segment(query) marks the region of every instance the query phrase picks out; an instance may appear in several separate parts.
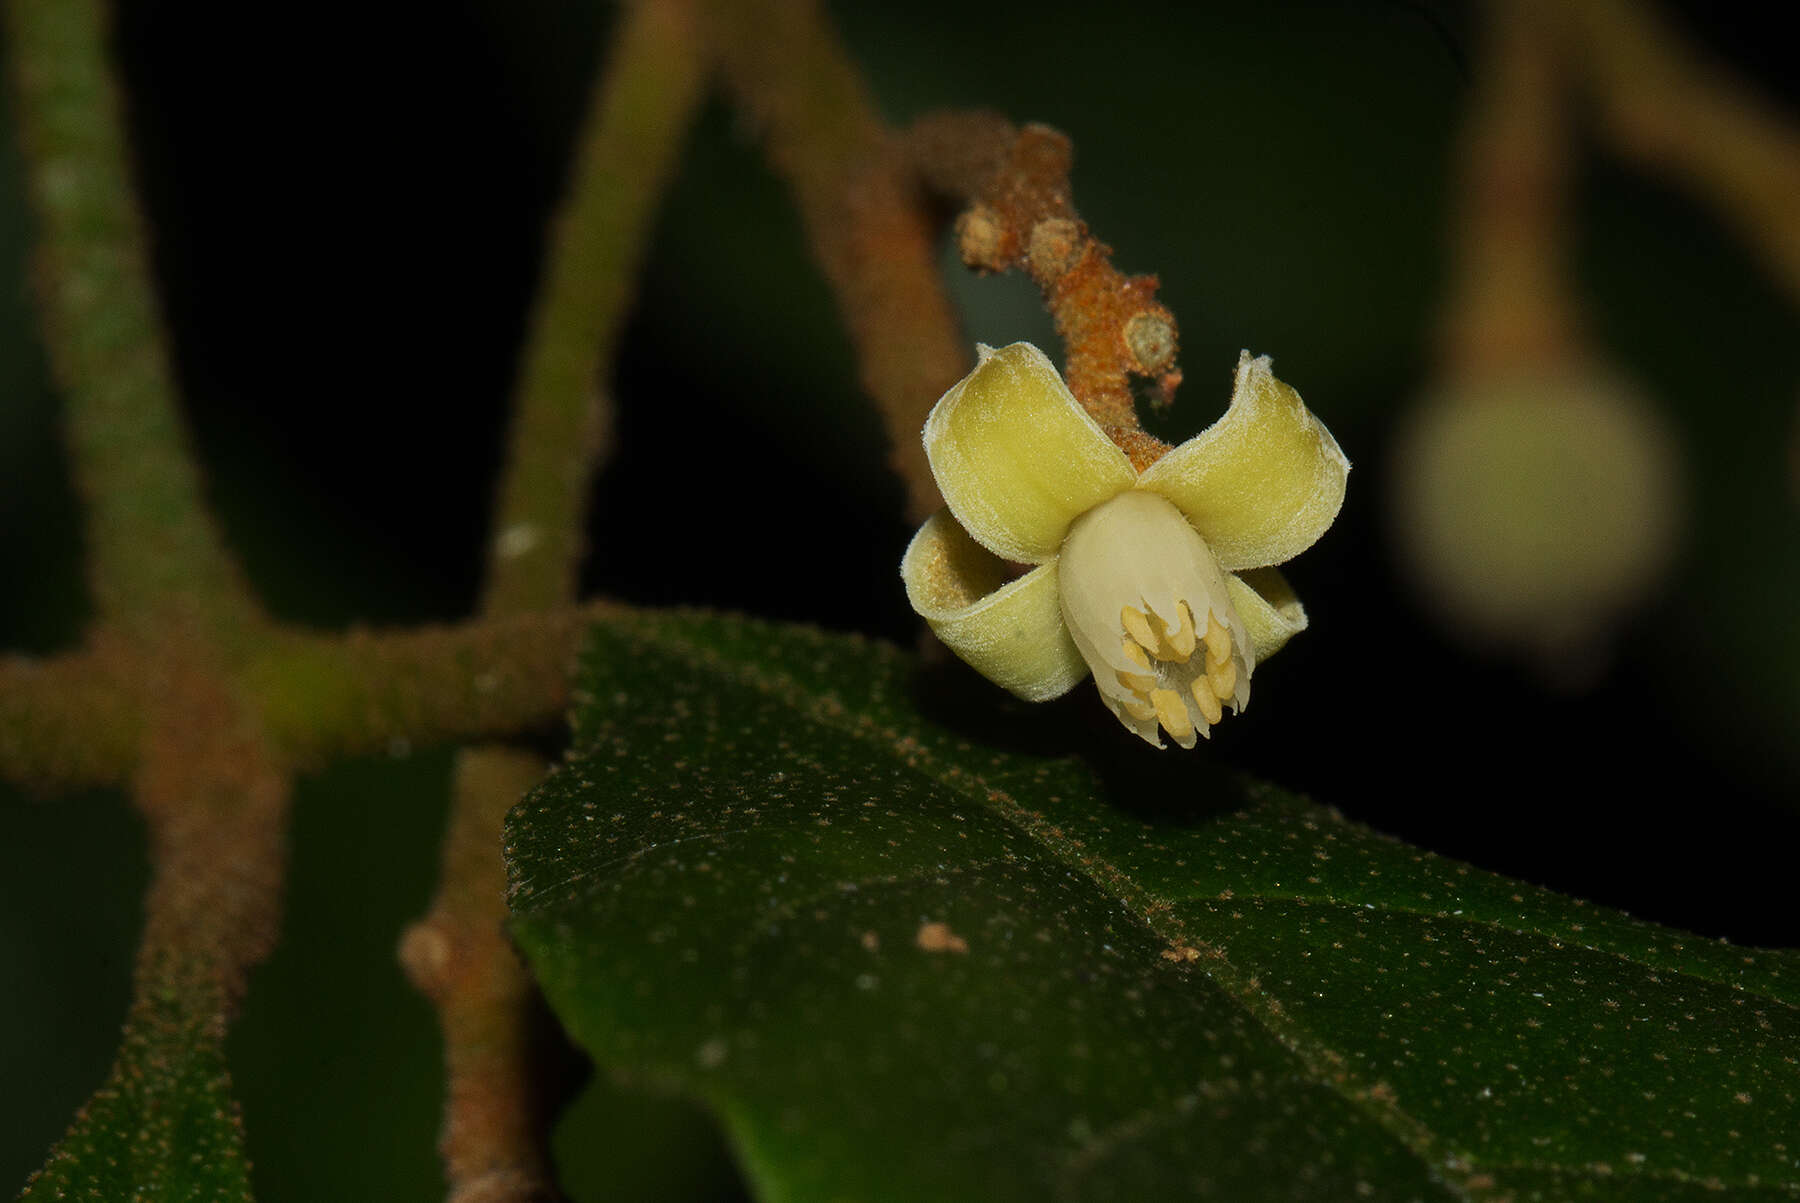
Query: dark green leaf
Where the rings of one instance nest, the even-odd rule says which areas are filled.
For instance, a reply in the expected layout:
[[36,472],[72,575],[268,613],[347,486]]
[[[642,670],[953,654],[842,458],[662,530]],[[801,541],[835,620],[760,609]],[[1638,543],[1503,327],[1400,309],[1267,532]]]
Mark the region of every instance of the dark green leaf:
[[[560,1018],[599,1061],[702,1097],[723,1116],[758,1192],[781,1199],[1142,1199],[1182,1193],[1227,1199],[1672,1199],[1800,1195],[1800,954],[1749,951],[1641,923],[1407,847],[1277,789],[1217,775],[1206,755],[1132,748],[1099,773],[1072,757],[985,747],[921,712],[940,710],[909,659],[880,644],[746,621],[690,614],[602,628],[584,665],[574,758],[515,812],[507,828],[516,932]],[[1065,707],[1003,715],[1013,742],[1050,732]]]
[[139,1001],[128,1020],[119,1056],[107,1081],[86,1104],[42,1171],[31,1180],[21,1197],[24,1201],[75,1200],[84,1203],[248,1203],[252,1199],[241,1131],[219,1034],[176,995],[151,993]]

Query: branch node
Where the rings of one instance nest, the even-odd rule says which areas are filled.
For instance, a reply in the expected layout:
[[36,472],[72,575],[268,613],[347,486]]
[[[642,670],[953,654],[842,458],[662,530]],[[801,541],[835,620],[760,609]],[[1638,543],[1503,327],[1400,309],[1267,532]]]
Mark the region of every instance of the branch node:
[[966,206],[955,227],[964,262],[983,272],[1023,267],[1039,287],[1064,343],[1065,377],[1073,394],[1104,428],[1123,432],[1119,437],[1128,454],[1153,459],[1167,447],[1140,430],[1130,378],[1134,374],[1154,380],[1153,404],[1167,404],[1182,377],[1174,362],[1179,341],[1173,315],[1155,300],[1155,276],[1124,276],[1111,264],[1111,248],[1094,237],[1072,206],[1068,179],[1074,156],[1070,138],[1048,125],[1028,124],[1017,128],[989,112],[930,114],[913,125],[903,143],[916,175],[929,187]]
[[1124,330],[1125,342],[1135,362],[1137,371],[1148,376],[1160,376],[1173,366],[1176,353],[1176,332],[1167,313],[1159,309],[1139,313],[1128,320]]
[[1048,287],[1076,266],[1083,253],[1091,248],[1091,241],[1080,224],[1070,219],[1057,217],[1040,221],[1031,228],[1028,244],[1028,267],[1033,277],[1042,287]]
[[999,214],[990,207],[979,203],[965,210],[957,219],[955,228],[962,260],[969,268],[985,273],[996,273],[1005,271],[1012,257],[1007,246],[1004,227]]

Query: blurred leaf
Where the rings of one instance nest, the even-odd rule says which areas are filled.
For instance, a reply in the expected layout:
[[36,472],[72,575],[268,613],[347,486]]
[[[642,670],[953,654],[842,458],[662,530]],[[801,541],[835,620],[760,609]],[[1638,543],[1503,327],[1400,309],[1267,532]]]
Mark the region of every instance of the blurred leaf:
[[[1147,1198],[1178,1191],[1232,1199],[1492,1197],[1666,1199],[1723,1186],[1784,1197],[1800,1187],[1794,1122],[1800,1103],[1800,956],[1701,941],[1411,849],[1275,788],[1216,775],[1206,758],[1148,754],[1105,776],[1064,755],[983,748],[921,713],[920,677],[906,657],[879,644],[737,619],[686,615],[600,629],[584,666],[575,757],[514,812],[507,831],[516,933],[560,1018],[601,1063],[695,1094],[721,1113],[758,1192],[777,1198]],[[1035,730],[1017,709],[1014,740]]]
[[29,1184],[21,1200],[78,1200],[84,1203],[226,1203],[251,1200],[249,1168],[243,1152],[243,1134],[218,1033],[178,997],[150,995],[133,1009],[113,1073],[81,1112],[43,1170]]

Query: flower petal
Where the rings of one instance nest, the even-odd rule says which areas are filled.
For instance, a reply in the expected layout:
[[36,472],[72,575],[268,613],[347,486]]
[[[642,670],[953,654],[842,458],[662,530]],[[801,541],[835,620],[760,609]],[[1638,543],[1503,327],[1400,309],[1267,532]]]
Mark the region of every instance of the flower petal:
[[1064,627],[1054,560],[1009,582],[1005,563],[977,544],[946,509],[938,511],[920,528],[903,557],[901,572],[910,602],[942,642],[983,675],[1026,701],[1041,701],[1060,696],[1088,675],[1088,667]]
[[1262,568],[1227,576],[1227,589],[1249,639],[1253,661],[1258,664],[1275,654],[1292,636],[1307,628],[1308,619],[1297,597],[1282,574],[1274,568]]
[[1334,520],[1343,502],[1349,463],[1326,427],[1306,408],[1298,393],[1273,375],[1269,357],[1252,358],[1247,351],[1241,354],[1230,408],[1213,426],[1164,455],[1140,476],[1139,487],[1152,490],[1176,504],[1201,533],[1223,567],[1230,571],[1283,563],[1314,543]]
[[1049,360],[1033,344],[1019,342],[998,350],[982,346],[978,366],[940,399],[927,420],[923,438],[934,476],[951,511],[969,534],[996,555],[1018,562],[1041,564],[1055,556],[1072,521],[1098,503],[1131,488],[1137,477],[1128,459],[1076,401]]

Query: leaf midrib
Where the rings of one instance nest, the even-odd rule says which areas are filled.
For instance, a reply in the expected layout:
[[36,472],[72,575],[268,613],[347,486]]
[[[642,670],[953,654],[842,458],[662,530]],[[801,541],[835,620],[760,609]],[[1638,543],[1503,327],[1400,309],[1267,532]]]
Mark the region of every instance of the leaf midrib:
[[[1764,988],[1692,968],[1639,960],[1625,952],[1596,943],[1570,939],[1526,927],[1509,925],[1497,919],[1430,910],[1400,902],[1384,902],[1374,905],[1377,912],[1407,915],[1451,926],[1474,927],[1546,942],[1552,950],[1579,949],[1606,956],[1645,971],[1678,975],[1698,982],[1722,987],[1761,999],[1788,1010],[1800,1011],[1800,1004],[1770,993]],[[1170,901],[1178,903],[1205,902],[1296,902],[1303,905],[1357,912],[1369,909],[1369,904],[1318,894],[1231,893],[1197,894],[1173,896]]]

